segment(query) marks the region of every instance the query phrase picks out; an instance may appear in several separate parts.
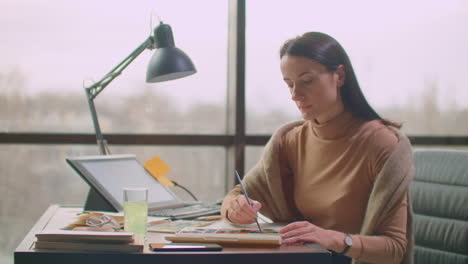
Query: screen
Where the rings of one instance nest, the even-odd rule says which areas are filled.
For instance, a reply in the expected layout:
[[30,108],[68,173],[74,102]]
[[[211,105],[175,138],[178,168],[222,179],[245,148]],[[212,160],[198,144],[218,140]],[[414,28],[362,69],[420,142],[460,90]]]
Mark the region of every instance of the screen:
[[201,245],[175,245],[167,244],[162,247],[167,248],[172,248],[176,249],[185,248],[204,248],[207,246]]
[[148,188],[148,204],[165,202],[172,201],[176,199],[173,194],[164,187],[144,169],[144,167],[134,159],[102,159],[100,160],[82,160],[78,161],[96,180],[102,186],[123,206],[124,201],[123,194],[123,188],[128,187],[141,187]]

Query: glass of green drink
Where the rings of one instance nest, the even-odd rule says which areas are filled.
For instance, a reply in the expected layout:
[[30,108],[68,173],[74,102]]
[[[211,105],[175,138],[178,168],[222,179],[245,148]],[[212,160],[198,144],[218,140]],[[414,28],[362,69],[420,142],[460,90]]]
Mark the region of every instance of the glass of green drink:
[[124,188],[124,230],[127,232],[133,232],[136,245],[137,244],[144,244],[147,229],[147,225],[148,205],[147,206],[148,188],[139,188],[133,187],[131,188]]

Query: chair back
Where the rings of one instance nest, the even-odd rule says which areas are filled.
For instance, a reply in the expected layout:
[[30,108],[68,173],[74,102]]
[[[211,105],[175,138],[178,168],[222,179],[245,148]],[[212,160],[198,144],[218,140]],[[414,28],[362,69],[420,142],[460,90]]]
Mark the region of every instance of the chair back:
[[410,187],[410,192],[414,211],[415,249],[415,264],[445,263],[458,264],[468,264],[468,151],[444,150],[414,150],[414,161],[416,172],[414,181]]

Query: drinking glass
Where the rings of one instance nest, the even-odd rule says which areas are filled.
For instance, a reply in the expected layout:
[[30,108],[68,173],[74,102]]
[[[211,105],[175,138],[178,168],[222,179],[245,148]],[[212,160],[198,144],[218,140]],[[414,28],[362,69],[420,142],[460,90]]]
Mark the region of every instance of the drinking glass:
[[124,188],[124,230],[127,232],[133,232],[136,245],[137,244],[144,244],[145,239],[147,230],[147,226],[148,204],[147,206],[148,188],[137,188],[133,187],[131,188]]

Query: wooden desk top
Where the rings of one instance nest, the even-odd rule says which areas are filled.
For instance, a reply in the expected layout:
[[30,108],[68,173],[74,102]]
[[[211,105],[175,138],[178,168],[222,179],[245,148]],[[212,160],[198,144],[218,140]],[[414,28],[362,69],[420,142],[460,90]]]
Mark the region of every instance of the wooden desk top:
[[38,231],[47,230],[60,229],[72,222],[78,213],[82,212],[82,208],[76,207],[63,207],[56,205],[51,205],[30,231],[14,252],[15,264],[30,263],[65,263],[69,264],[78,263],[134,263],[137,261],[145,261],[155,263],[155,261],[167,261],[172,264],[179,263],[192,263],[197,262],[204,263],[255,263],[264,262],[269,264],[274,263],[309,263],[331,263],[331,253],[314,244],[306,245],[283,245],[278,248],[236,248],[224,247],[222,252],[153,252],[149,250],[148,243],[160,243],[169,242],[163,238],[169,234],[148,232],[146,245],[143,253],[80,252],[56,252],[38,250],[34,249],[35,235]]

